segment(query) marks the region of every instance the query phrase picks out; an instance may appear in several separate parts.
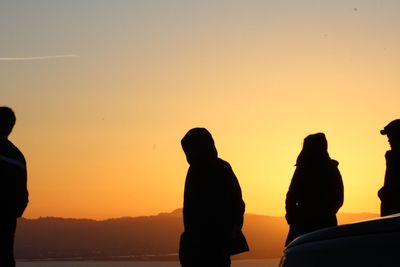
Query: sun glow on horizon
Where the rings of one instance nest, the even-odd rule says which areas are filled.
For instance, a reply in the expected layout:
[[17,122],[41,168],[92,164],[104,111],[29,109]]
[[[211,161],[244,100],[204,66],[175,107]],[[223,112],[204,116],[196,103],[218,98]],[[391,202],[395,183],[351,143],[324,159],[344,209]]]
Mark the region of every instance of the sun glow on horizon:
[[385,166],[384,153],[390,147],[378,131],[390,121],[399,117],[400,81],[398,74],[400,37],[397,33],[399,3],[376,3],[372,1],[338,1],[316,5],[314,1],[291,2],[221,1],[214,3],[168,1],[142,2],[73,1],[70,5],[39,0],[22,7],[11,2],[0,4],[0,21],[12,34],[0,35],[2,57],[16,58],[20,55],[66,55],[70,52],[80,56],[73,59],[0,61],[1,95],[2,105],[13,107],[17,116],[17,124],[10,138],[24,153],[27,159],[30,202],[25,217],[54,216],[103,219],[113,217],[148,215],[171,211],[182,206],[184,181],[188,165],[180,146],[180,140],[190,128],[203,126],[213,134],[220,157],[231,164],[241,184],[247,212],[275,216],[284,216],[284,200],[304,138],[311,133],[324,132],[327,136],[331,158],[338,160],[345,187],[345,200],[341,212],[379,212],[378,190],[383,184]]

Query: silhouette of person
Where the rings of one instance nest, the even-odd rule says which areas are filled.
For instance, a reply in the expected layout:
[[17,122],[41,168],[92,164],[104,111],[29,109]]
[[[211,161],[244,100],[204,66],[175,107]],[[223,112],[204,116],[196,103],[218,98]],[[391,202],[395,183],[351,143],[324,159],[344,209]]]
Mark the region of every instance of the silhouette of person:
[[320,229],[337,225],[336,213],[343,204],[343,184],[341,175],[338,169],[338,162],[330,158],[327,150],[328,146],[326,138],[323,133],[318,133],[307,136],[304,140],[303,147],[297,159],[295,172],[292,178],[290,186],[286,196],[286,219],[289,226],[289,231],[285,245],[286,246],[294,239],[303,234]]
[[15,232],[16,230],[17,218],[22,216],[28,202],[27,179],[26,164],[24,156],[16,146],[7,139],[12,130],[16,120],[14,112],[9,107],[0,107],[0,181],[1,179],[0,194],[1,215],[0,224],[0,266],[5,267],[15,267],[15,262],[13,250]]
[[381,201],[381,216],[392,215],[390,214],[400,213],[400,119],[396,119],[388,124],[381,132],[382,135],[387,135],[391,150],[387,151],[385,155],[386,161],[386,170],[384,182],[384,186],[378,191],[378,195]]
[[188,170],[185,183],[183,213],[184,231],[181,236],[180,243],[179,256],[182,267],[229,267],[231,263],[230,256],[249,250],[246,240],[241,230],[243,223],[243,218],[245,207],[239,183],[229,163],[219,158],[212,136],[206,128],[192,128],[184,137],[181,142],[187,161],[190,166]]

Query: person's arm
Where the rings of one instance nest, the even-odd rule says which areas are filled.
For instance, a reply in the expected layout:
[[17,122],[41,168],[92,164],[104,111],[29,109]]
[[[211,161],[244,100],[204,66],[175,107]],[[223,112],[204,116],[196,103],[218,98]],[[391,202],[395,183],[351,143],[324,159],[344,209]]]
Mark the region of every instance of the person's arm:
[[286,213],[285,217],[288,224],[292,224],[295,219],[298,208],[298,195],[297,193],[299,169],[297,167],[292,178],[288,191],[286,195],[285,206]]
[[26,164],[24,169],[22,166],[18,167],[19,168],[17,177],[15,177],[16,181],[16,204],[17,202],[16,209],[16,216],[20,218],[23,214],[28,204],[29,200],[29,195],[27,187],[27,175]]
[[228,188],[228,194],[229,196],[228,203],[230,203],[230,214],[231,220],[233,223],[233,230],[237,230],[238,231],[242,228],[243,224],[243,218],[245,211],[245,203],[242,198],[242,193],[240,185],[238,180],[233,170],[229,164],[228,166],[228,170],[227,170],[229,178],[228,179],[229,183]]

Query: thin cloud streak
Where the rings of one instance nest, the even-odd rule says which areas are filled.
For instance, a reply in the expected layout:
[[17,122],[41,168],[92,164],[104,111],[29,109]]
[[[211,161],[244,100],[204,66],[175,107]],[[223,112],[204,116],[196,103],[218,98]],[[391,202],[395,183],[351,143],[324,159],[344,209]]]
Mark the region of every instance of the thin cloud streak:
[[57,55],[43,56],[25,57],[0,57],[0,61],[25,61],[42,60],[56,59],[67,58],[76,58],[80,56],[72,54],[71,54],[68,54],[64,55]]

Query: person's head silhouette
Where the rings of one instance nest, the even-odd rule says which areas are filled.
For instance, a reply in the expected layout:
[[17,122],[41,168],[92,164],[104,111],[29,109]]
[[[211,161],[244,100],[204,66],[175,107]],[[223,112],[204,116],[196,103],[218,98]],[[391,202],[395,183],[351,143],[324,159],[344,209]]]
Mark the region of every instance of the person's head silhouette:
[[12,109],[8,107],[3,106],[1,107],[0,108],[0,137],[5,138],[7,138],[10,134],[11,133],[16,121],[16,118],[14,113]]
[[330,156],[329,155],[327,149],[328,149],[328,145],[327,140],[324,133],[318,133],[309,135],[304,139],[302,150],[297,159],[297,164],[307,163],[308,162],[318,160],[323,160]]
[[391,121],[388,125],[384,127],[385,128],[379,132],[383,135],[387,135],[388,139],[388,141],[393,151],[394,150],[400,150],[400,119],[396,119],[396,120]]
[[187,160],[190,165],[197,164],[202,164],[211,162],[217,159],[218,155],[212,136],[208,130],[204,128],[194,128],[190,130],[186,134],[181,141],[181,144],[186,156]]

